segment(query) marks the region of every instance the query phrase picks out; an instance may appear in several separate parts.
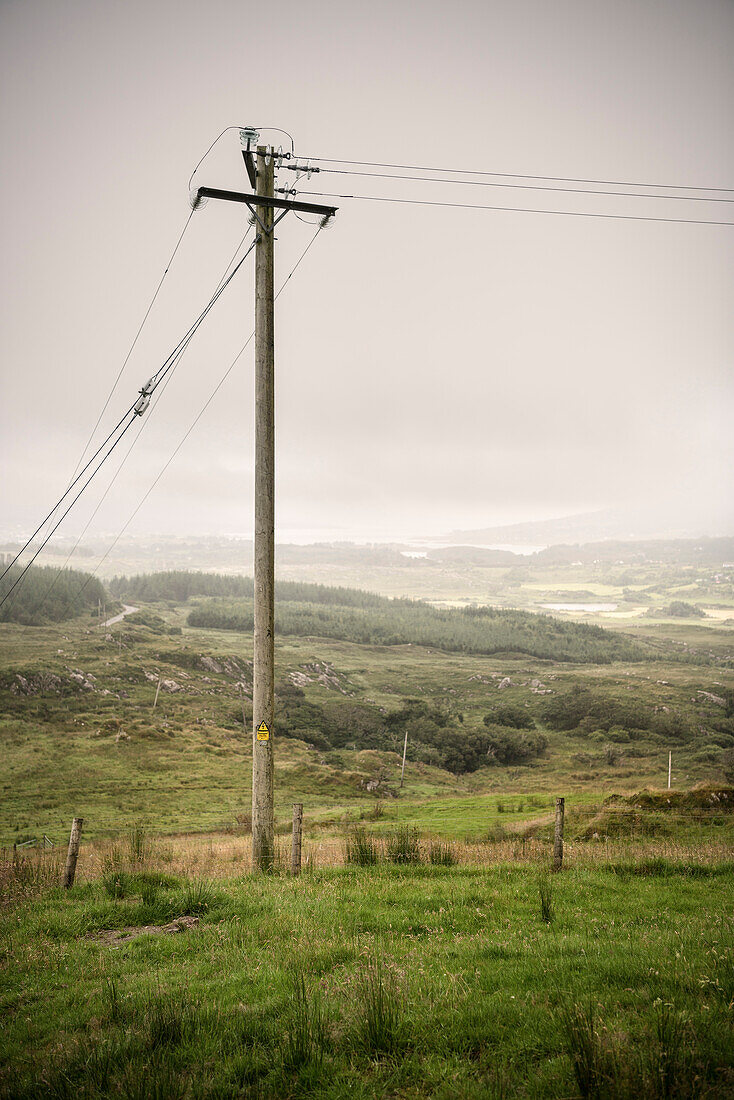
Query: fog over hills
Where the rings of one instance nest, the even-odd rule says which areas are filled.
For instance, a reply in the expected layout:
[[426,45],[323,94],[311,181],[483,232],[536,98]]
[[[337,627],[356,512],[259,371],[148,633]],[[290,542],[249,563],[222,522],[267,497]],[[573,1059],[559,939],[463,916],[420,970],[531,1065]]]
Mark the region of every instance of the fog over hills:
[[469,530],[454,530],[439,538],[429,537],[426,542],[436,541],[475,544],[480,543],[553,545],[559,543],[576,543],[606,540],[667,539],[713,537],[734,534],[734,520],[731,501],[722,501],[720,511],[709,508],[677,510],[673,507],[658,504],[643,508],[611,509],[582,513],[550,519],[495,526]]

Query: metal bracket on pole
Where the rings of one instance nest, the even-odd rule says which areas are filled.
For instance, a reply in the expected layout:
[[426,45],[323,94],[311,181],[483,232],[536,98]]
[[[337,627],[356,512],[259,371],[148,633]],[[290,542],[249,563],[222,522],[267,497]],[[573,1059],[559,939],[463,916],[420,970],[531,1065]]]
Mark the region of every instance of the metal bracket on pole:
[[248,141],[248,148],[242,150],[242,153],[246,168],[251,187],[254,189],[256,188],[256,173],[253,154],[250,150],[249,143]]
[[263,233],[267,235],[273,233],[275,228],[280,221],[285,217],[288,212],[287,210],[282,211],[274,220],[272,225],[269,229],[264,225],[254,208],[248,203],[246,204],[248,208]]

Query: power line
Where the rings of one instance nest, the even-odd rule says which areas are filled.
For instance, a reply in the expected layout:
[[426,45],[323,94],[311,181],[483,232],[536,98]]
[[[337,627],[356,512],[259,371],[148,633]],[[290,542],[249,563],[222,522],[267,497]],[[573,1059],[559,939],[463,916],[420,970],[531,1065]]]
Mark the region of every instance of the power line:
[[102,458],[64,512],[46,536],[0,601],[0,609],[6,603],[15,589],[21,582],[34,562],[73,507],[76,502],[96,475],[104,463],[110,456],[134,422],[135,414],[133,413],[130,419],[108,451]]
[[195,211],[190,212],[147,308],[128,351],[115,379],[96,422],[84,447],[73,476],[75,475],[113,395],[119,381],[137,343],[149,315],[156,301],[172,263],[179,249]]
[[196,173],[203,162],[214,147],[224,135],[224,134],[233,129],[240,129],[239,125],[231,125],[226,127],[225,127],[210,145],[195,166],[189,178],[188,184],[189,192],[191,189],[191,183]]
[[[81,594],[117,544],[140,509],[148,498],[167,470],[224,383],[252,340],[255,334],[254,329],[222,376],[207,400],[198,413],[166,462],[103,556],[80,589]],[[286,278],[275,296],[274,301],[278,299],[317,238],[323,227],[320,225]]]
[[[43,599],[50,595],[59,577],[68,564],[81,542],[89,527],[111,490],[139,439],[146,425],[150,420],[172,377],[172,373],[169,373],[161,391],[152,406],[149,414],[143,422],[121,462],[65,560],[56,573]],[[215,293],[224,289],[223,284],[238,253],[250,231],[249,226],[227,264],[218,284]],[[179,364],[196,331],[189,330],[187,337],[179,346],[180,350],[176,353],[176,362],[173,369]],[[249,254],[250,248],[243,259]]]
[[448,173],[521,179],[539,180],[555,182],[596,184],[602,186],[639,187],[662,188],[680,190],[725,192],[734,194],[734,188],[710,187],[696,187],[688,185],[595,179],[578,177],[559,177],[547,175],[534,175],[519,173],[484,171],[478,171],[467,169],[447,169],[442,167],[405,165],[388,163],[314,157],[305,157],[301,159],[323,163],[348,164],[369,167],[391,168],[409,171],[436,171]]
[[[0,576],[1,581],[9,570],[16,564],[23,553],[46,524],[54,515],[65,499],[87,470],[133,410],[137,403],[137,399],[125,413],[81,471],[73,480],[48,514],[27,541],[21,548]],[[187,336],[183,338],[161,367],[152,377],[148,385],[152,383],[154,389],[168,372],[185,340],[196,329],[192,326]],[[52,531],[45,539],[40,549],[44,547],[51,537]],[[131,420],[124,431],[134,422]],[[164,372],[159,379],[162,370]],[[32,560],[35,560],[36,554]],[[85,485],[89,484],[88,480]]]
[[[237,264],[225,278],[220,279],[220,283],[204,309],[174,350],[155,373],[145,388],[147,395],[151,394],[158,386],[174,369],[194,335],[215,303],[232,280],[255,245],[256,239]],[[135,420],[136,416],[134,412],[137,400],[120,423],[132,412],[132,417],[115,442],[84,484],[61,517],[44,539],[0,603],[1,608],[12,592],[21,581],[31,566],[70,511],[79,498]],[[71,487],[79,481],[84,471],[82,471],[70,488],[66,490],[62,497],[36,533],[41,529],[49,517],[53,515],[70,491]],[[20,555],[35,535],[28,542],[6,569],[2,576],[16,563]],[[111,436],[109,436],[84,469],[85,471]],[[49,589],[49,593],[56,582],[57,575]],[[231,259],[226,267],[231,267]],[[127,456],[123,460],[123,466]]]
[[17,562],[22,554],[28,547],[44,526],[53,516],[71,490],[77,483],[92,463],[135,407],[135,402],[125,413],[78,475],[70,484],[64,493],[34,532],[18,552],[0,576],[0,582]]
[[734,222],[702,219],[689,219],[587,212],[500,206],[480,204],[468,204],[442,201],[376,196],[370,196],[309,191],[308,194],[323,197],[402,204],[467,209],[530,213],[613,220],[627,220],[663,223],[732,226]]
[[[85,465],[79,474],[73,478],[65,491],[48,514],[27,541],[21,548],[0,576],[1,581],[9,569],[13,567],[17,562],[21,555],[28,547],[45,525],[54,515],[63,502],[66,497],[83,475],[95,459],[113,436],[129,414],[135,407],[137,400],[129,408],[115,427],[111,431],[94,454]],[[179,355],[180,350],[191,336],[203,319],[215,299],[212,299],[207,307],[194,324],[186,335],[179,343],[174,350],[167,358],[159,369],[152,377],[148,385],[153,387],[148,392],[153,392],[162,379],[168,372],[173,362]],[[179,244],[183,237],[183,233],[179,239]],[[190,216],[186,224],[189,225]],[[138,335],[142,328],[141,324]],[[84,449],[86,452],[87,442]],[[47,538],[43,545],[49,540]],[[112,397],[112,390],[109,396]],[[91,435],[94,434],[95,427]],[[161,378],[157,377],[161,374]],[[102,414],[100,414],[100,420]],[[221,288],[221,280],[220,285]]]
[[[137,343],[139,337],[161,289],[172,263],[179,249],[194,212],[192,209],[179,236],[141,322],[104,403],[95,423],[83,448],[71,477],[69,488],[71,488],[91,442],[97,430],[127,364]],[[41,526],[40,530],[57,509],[54,509]]]
[[[342,175],[403,180],[413,182],[418,181],[478,187],[506,188],[567,193],[682,201],[716,202],[734,203],[734,198],[713,198],[705,196],[687,195],[670,195],[655,193],[601,190],[597,189],[560,187],[537,184],[508,183],[482,180],[478,181],[463,179],[449,179],[426,176],[409,176],[390,173],[370,172],[336,169],[319,169],[319,172]],[[286,165],[285,167],[292,171],[299,171],[297,167]]]

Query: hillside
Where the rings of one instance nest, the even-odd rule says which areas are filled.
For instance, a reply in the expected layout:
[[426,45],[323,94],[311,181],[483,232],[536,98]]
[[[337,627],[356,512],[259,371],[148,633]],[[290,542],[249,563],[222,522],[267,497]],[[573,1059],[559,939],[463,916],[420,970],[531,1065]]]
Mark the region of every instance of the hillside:
[[[674,783],[721,782],[734,739],[719,666],[673,662],[662,651],[656,663],[569,663],[517,654],[472,655],[413,645],[374,646],[327,638],[280,635],[276,643],[276,811],[280,827],[286,829],[292,800],[305,802],[309,822],[333,824],[386,806],[391,814],[414,804],[417,824],[440,798],[465,800],[461,812],[446,810],[453,836],[481,835],[498,811],[492,796],[513,791],[527,798],[537,794],[544,806],[555,793],[625,791],[665,781],[668,748],[674,749]],[[109,632],[93,628],[88,617],[33,629],[7,622],[0,629],[0,734],[4,763],[0,837],[3,843],[43,833],[62,841],[72,814],[84,815],[90,836],[116,832],[138,821],[165,832],[231,828],[248,819],[250,799],[251,637],[231,631],[187,626],[188,603],[141,603],[141,611]],[[400,790],[400,761],[406,732],[409,748],[405,787]]]

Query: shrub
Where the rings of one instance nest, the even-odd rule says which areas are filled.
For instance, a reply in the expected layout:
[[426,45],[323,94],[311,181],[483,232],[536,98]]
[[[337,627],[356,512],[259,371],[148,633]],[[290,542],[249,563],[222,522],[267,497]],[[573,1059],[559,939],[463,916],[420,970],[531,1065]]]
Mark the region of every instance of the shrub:
[[491,712],[484,717],[484,726],[490,726],[497,725],[517,729],[535,729],[535,723],[531,715],[521,707],[510,705],[501,705],[493,708]]
[[293,989],[289,999],[287,1015],[287,1031],[283,1053],[283,1062],[286,1069],[297,1070],[310,1063],[319,1064],[322,1060],[326,1037],[325,1018],[321,999],[318,990],[312,991],[307,988],[303,970],[297,969],[292,974]]
[[188,995],[180,993],[175,996],[163,994],[160,990],[149,996],[145,1008],[145,1015],[148,1031],[148,1043],[152,1050],[179,1045],[184,1041],[195,1028],[196,1020],[195,1009]]
[[390,862],[400,865],[413,865],[421,862],[421,857],[418,838],[418,829],[405,826],[397,829],[393,834],[388,837],[386,847],[386,857]]
[[725,778],[730,782],[734,783],[734,749],[728,749],[722,754],[721,763],[724,773]]
[[566,1004],[561,1005],[559,1013],[567,1051],[570,1057],[579,1092],[583,1098],[601,1098],[610,1094],[617,1076],[613,1058],[608,1051],[603,1049],[595,1029],[593,1008],[590,1000],[587,1006],[576,1004],[570,1006]]
[[360,828],[356,828],[347,835],[345,850],[345,863],[360,866],[371,866],[377,864],[379,859],[379,852],[377,843],[372,835]]
[[150,852],[150,846],[145,827],[139,824],[135,824],[130,830],[128,839],[129,851],[129,857],[132,863],[140,864],[145,862]]
[[574,684],[570,691],[556,695],[544,703],[541,712],[541,718],[545,725],[555,730],[571,730],[580,728],[587,733],[597,729],[608,730],[617,727],[626,730],[642,730],[654,728],[652,710],[635,701],[616,699]]
[[705,617],[705,612],[700,608],[688,602],[680,600],[673,600],[671,603],[661,609],[661,614],[672,617],[691,618],[701,618]]
[[429,860],[430,864],[440,866],[453,866],[457,861],[453,848],[451,844],[438,841],[432,841],[429,850]]
[[201,879],[187,885],[181,894],[181,914],[196,916],[204,915],[218,903],[220,896],[211,884]]
[[499,726],[489,726],[487,738],[488,743],[487,754],[489,764],[501,764],[501,765],[522,763],[542,753],[546,748],[548,743],[547,738],[544,734],[537,731],[519,731],[515,729]]
[[140,610],[126,616],[126,625],[138,625],[145,626],[153,632],[159,634],[168,633],[165,621],[162,617],[151,611],[147,610]]
[[131,892],[132,887],[131,876],[126,872],[119,870],[109,870],[104,873],[102,877],[102,883],[105,893],[110,897],[114,899],[120,899],[128,896]]
[[724,754],[723,750],[718,746],[714,744],[706,744],[695,753],[694,758],[697,762],[704,763],[720,763]]
[[21,855],[14,853],[10,859],[4,858],[0,862],[0,907],[9,906],[39,895],[59,884],[60,869],[58,857],[44,854],[36,855]]
[[366,1052],[379,1055],[392,1053],[401,1045],[403,1024],[400,1002],[393,978],[385,966],[382,953],[374,955],[361,975],[360,985],[362,1012],[357,1031],[358,1043]]
[[604,748],[604,762],[609,766],[613,767],[617,765],[621,757],[620,750],[613,744],[607,744]]

